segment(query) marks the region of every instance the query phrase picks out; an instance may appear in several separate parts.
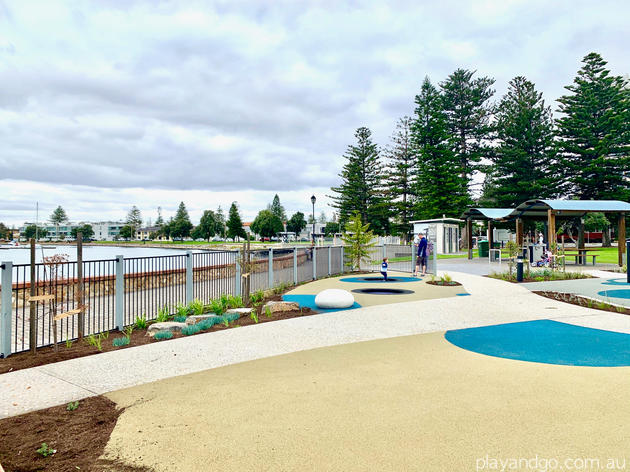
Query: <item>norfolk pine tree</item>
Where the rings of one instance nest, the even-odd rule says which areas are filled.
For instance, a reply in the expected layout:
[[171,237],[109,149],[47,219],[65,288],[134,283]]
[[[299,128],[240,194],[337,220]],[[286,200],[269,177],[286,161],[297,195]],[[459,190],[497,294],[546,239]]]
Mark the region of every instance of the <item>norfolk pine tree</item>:
[[361,262],[371,262],[370,254],[370,250],[376,243],[372,241],[374,237],[373,231],[369,230],[370,223],[362,224],[360,213],[355,212],[345,227],[345,232],[342,236],[353,269],[361,271]]
[[248,237],[243,227],[243,225],[238,209],[236,202],[233,202],[229,210],[228,220],[226,224],[227,228],[226,237],[235,240],[240,237],[244,238]]
[[55,238],[59,238],[59,225],[63,223],[68,221],[67,215],[64,209],[60,206],[58,206],[51,215],[49,219],[51,223],[55,224],[56,230]]
[[508,91],[499,103],[496,112],[496,146],[490,158],[493,163],[491,169],[492,181],[486,196],[498,207],[507,208],[515,207],[526,200],[553,196],[558,190],[552,175],[553,155],[553,122],[551,108],[546,106],[541,93],[536,91],[534,84],[520,75],[510,81]]
[[440,218],[444,215],[457,216],[466,208],[470,201],[467,189],[467,180],[461,168],[461,161],[452,148],[449,141],[449,134],[447,117],[442,107],[443,103],[439,92],[426,76],[423,82],[420,94],[416,96],[415,120],[411,128],[413,143],[417,151],[418,162],[416,180],[418,200],[415,212],[415,217],[422,218]]

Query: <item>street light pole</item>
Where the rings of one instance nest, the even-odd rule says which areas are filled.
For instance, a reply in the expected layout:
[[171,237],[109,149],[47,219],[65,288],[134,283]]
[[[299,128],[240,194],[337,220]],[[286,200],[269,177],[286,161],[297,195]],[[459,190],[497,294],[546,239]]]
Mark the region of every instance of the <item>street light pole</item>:
[[312,224],[312,238],[314,244],[315,242],[315,227],[314,208],[316,200],[316,198],[314,195],[311,197],[312,207],[313,205],[312,216],[313,221]]

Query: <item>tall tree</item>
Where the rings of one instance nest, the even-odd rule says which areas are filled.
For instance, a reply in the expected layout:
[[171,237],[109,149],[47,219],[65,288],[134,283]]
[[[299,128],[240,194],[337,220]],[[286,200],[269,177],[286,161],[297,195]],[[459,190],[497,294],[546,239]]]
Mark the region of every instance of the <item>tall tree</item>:
[[294,232],[296,236],[300,234],[302,230],[306,227],[306,221],[302,212],[295,212],[292,216],[287,222],[287,231]]
[[140,210],[134,205],[129,211],[125,223],[132,228],[132,234],[135,236],[136,231],[141,227],[142,223],[142,218]]
[[182,238],[190,236],[191,231],[193,227],[187,210],[185,206],[184,202],[180,202],[178,209],[175,216],[170,224],[171,236],[175,238]]
[[[357,141],[356,145],[350,145],[344,155],[347,160],[340,175],[342,181],[340,186],[330,189],[338,195],[331,196],[333,202],[332,206],[339,210],[339,217],[340,223],[345,224],[356,211],[363,222],[375,222],[370,220],[378,219],[378,225],[382,227],[381,208],[383,185],[383,166],[380,161],[380,156],[376,145],[371,141],[371,131],[365,127],[357,128],[355,135]],[[377,230],[376,224],[372,227]]]
[[252,222],[251,227],[252,232],[259,235],[264,238],[267,237],[271,238],[275,236],[284,229],[283,224],[278,215],[270,210],[261,210],[258,214],[254,221]]
[[221,238],[225,238],[226,234],[226,221],[224,213],[220,205],[217,209],[216,214],[218,224],[217,233]]
[[2,223],[0,223],[0,239],[9,239],[9,229]]
[[199,223],[194,229],[191,236],[195,239],[203,239],[208,240],[218,234],[220,234],[221,228],[221,223],[217,215],[214,211],[210,210],[205,210],[201,218]]
[[391,144],[386,147],[385,155],[388,159],[387,176],[388,187],[390,191],[390,204],[393,212],[394,230],[405,238],[409,235],[412,229],[409,222],[412,216],[415,202],[415,171],[417,164],[417,159],[413,149],[411,128],[413,123],[412,118],[405,116],[398,121],[396,128],[391,138]]
[[83,225],[75,227],[71,229],[71,236],[76,239],[79,232],[82,233],[82,237],[84,241],[91,240],[94,235],[93,227],[89,224],[83,224]]
[[227,231],[226,236],[231,239],[235,240],[240,237],[244,238],[248,237],[243,227],[243,225],[238,209],[236,202],[233,202],[229,210],[229,214],[227,224]]
[[583,58],[583,65],[572,84],[564,87],[571,93],[558,98],[560,105],[558,111],[562,115],[557,121],[557,130],[559,157],[559,171],[562,175],[563,189],[568,196],[584,199],[614,199],[627,200],[630,196],[630,93],[623,78],[612,75],[606,67],[606,62],[598,53],[591,53]]
[[418,202],[414,216],[421,218],[439,218],[443,215],[458,217],[471,201],[467,191],[467,180],[462,171],[460,158],[456,155],[449,142],[448,118],[443,108],[443,102],[439,92],[427,76],[423,82],[420,93],[416,97],[415,120],[411,127],[412,138],[417,151],[418,162],[416,179]]
[[536,91],[535,85],[524,77],[518,76],[510,81],[508,91],[499,103],[496,113],[496,134],[497,144],[491,157],[493,163],[492,170],[493,181],[487,189],[487,196],[499,207],[514,207],[528,199],[550,197],[557,191],[552,173],[553,155],[553,123],[551,107],[546,106],[541,93]]
[[268,206],[267,210],[269,210],[280,219],[281,222],[285,222],[287,220],[286,213],[284,208],[280,202],[279,196],[276,194],[273,199],[272,203]]
[[59,228],[60,224],[67,222],[68,218],[66,213],[64,209],[59,205],[53,212],[49,218],[51,223],[55,224],[56,232],[54,237],[59,238]]
[[490,125],[491,109],[489,101],[494,93],[492,86],[496,80],[486,77],[472,78],[476,71],[472,71],[458,68],[441,83],[442,96],[444,113],[447,118],[448,133],[451,141],[452,148],[459,160],[460,175],[468,180],[466,185],[469,185],[471,175],[477,170],[480,159],[486,155],[488,150],[484,143],[490,136],[492,129]]

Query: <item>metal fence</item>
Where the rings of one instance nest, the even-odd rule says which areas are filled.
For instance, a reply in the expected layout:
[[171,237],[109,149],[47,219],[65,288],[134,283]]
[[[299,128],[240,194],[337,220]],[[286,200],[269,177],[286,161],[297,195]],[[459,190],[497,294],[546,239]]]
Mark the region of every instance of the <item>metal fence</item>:
[[[133,324],[138,316],[145,316],[147,320],[155,319],[159,309],[166,307],[172,313],[177,305],[190,303],[195,298],[206,304],[223,294],[240,295],[242,290],[238,251],[221,251],[194,253],[190,252],[180,255],[110,259],[83,261],[84,335],[98,333]],[[0,357],[30,349],[30,338],[31,286],[35,295],[54,295],[54,300],[33,303],[37,347],[54,344],[53,315],[79,308],[78,291],[79,282],[76,262],[63,262],[56,265],[56,277],[51,271],[51,266],[40,263],[35,265],[34,277],[31,281],[30,264],[13,265],[10,261],[0,264]],[[252,251],[252,272],[250,276],[250,291],[265,290],[282,285],[297,284],[350,271],[351,264],[342,246],[288,248]],[[383,257],[388,257],[390,270],[413,272],[415,265],[414,248],[410,245],[385,245],[372,247],[370,253],[371,262],[361,268],[365,270],[379,271]],[[69,316],[57,322],[57,342],[76,339],[79,331],[78,316]],[[426,269],[433,274],[436,269],[436,257],[432,256]]]

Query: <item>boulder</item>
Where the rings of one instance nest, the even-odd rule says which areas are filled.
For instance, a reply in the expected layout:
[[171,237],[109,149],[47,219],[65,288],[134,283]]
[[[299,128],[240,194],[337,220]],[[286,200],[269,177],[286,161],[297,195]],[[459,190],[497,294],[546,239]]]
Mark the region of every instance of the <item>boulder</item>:
[[348,291],[341,289],[326,289],[319,293],[315,298],[315,303],[318,308],[327,309],[333,309],[348,308],[352,306],[355,301],[353,295]]
[[186,324],[191,325],[197,324],[197,323],[206,319],[215,318],[222,318],[223,317],[219,317],[213,313],[207,313],[209,314],[199,315],[195,315],[187,317]]
[[266,303],[263,307],[262,312],[265,313],[269,310],[270,313],[282,312],[295,311],[299,311],[299,303],[295,302],[275,301],[271,301]]
[[160,322],[156,323],[150,324],[147,330],[147,335],[152,337],[159,331],[165,330],[172,331],[180,331],[187,326],[187,323],[171,322]]
[[253,308],[249,307],[251,308],[237,308],[229,309],[225,312],[228,313],[238,313],[241,317],[245,315],[245,316],[249,316],[253,310]]

